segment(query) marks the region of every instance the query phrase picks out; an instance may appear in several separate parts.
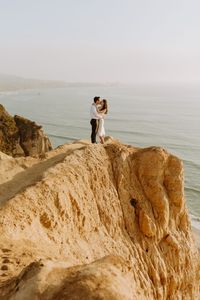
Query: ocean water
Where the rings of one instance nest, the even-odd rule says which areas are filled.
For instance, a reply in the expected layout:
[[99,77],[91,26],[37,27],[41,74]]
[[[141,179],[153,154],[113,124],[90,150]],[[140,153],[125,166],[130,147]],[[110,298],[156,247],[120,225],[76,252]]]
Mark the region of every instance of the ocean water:
[[109,112],[105,120],[106,134],[121,140],[122,142],[141,147],[146,147],[154,145],[161,146],[165,148],[182,159],[184,163],[185,175],[185,192],[187,204],[191,215],[194,226],[200,228],[200,114],[200,88],[193,86],[188,87],[184,86],[149,86],[143,87],[119,86],[98,86],[88,87],[80,86],[54,89],[28,90],[0,94],[0,103],[4,105],[11,114],[15,114],[22,115],[35,121],[43,126],[45,131],[49,136],[52,142],[55,147],[61,144],[70,142],[77,139],[90,139],[89,109],[95,95],[100,96],[107,99],[109,104]]

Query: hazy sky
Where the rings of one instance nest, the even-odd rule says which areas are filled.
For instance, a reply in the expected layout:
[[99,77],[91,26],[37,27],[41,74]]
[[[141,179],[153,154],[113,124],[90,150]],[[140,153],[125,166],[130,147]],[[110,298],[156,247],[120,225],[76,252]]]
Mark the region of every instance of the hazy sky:
[[200,81],[200,0],[194,0],[0,0],[0,73],[6,73],[29,77],[45,79],[60,79],[68,81],[88,81],[131,82],[182,81],[187,82]]

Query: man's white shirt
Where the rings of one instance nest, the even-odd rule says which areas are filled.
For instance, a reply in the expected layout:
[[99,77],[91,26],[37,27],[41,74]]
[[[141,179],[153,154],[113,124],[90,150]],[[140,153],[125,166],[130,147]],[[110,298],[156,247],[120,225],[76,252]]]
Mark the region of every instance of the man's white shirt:
[[97,108],[95,104],[93,103],[90,110],[90,115],[91,119],[102,119],[102,115],[101,115],[97,112]]

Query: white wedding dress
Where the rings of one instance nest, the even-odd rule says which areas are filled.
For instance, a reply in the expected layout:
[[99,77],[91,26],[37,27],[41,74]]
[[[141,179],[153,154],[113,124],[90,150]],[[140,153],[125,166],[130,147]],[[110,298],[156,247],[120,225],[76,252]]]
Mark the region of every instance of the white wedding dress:
[[99,120],[99,122],[98,133],[97,133],[99,137],[104,137],[105,135],[104,118],[103,120],[103,118]]

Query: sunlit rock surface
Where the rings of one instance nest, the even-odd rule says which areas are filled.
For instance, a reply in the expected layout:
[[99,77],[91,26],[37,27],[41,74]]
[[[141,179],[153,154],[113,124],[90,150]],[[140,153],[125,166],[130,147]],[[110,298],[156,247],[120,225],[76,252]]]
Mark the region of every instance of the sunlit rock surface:
[[11,299],[15,300],[30,299],[104,299],[108,300],[147,299],[200,299],[199,284],[199,254],[192,234],[184,197],[183,174],[182,161],[161,148],[155,147],[140,149],[122,144],[109,138],[105,145],[92,145],[88,142],[81,141],[68,145],[64,145],[50,152],[42,159],[28,157],[14,158],[1,154],[0,159],[0,169],[4,174],[0,179],[0,199],[1,203],[0,226],[0,299]]

